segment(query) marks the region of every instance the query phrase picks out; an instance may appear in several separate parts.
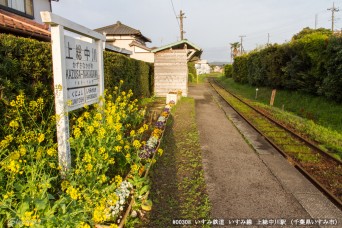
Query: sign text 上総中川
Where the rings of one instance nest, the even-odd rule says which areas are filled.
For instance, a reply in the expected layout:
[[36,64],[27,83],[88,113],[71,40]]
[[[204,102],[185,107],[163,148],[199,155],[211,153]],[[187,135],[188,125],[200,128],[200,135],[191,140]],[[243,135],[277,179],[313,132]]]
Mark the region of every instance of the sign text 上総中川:
[[84,106],[85,104],[89,105],[98,102],[99,94],[99,77],[98,70],[99,68],[97,60],[97,53],[96,44],[87,42],[80,40],[75,39],[71,37],[65,36],[64,44],[65,48],[65,59],[66,65],[65,76],[66,78],[68,95],[67,99],[71,101],[67,110],[71,111]]

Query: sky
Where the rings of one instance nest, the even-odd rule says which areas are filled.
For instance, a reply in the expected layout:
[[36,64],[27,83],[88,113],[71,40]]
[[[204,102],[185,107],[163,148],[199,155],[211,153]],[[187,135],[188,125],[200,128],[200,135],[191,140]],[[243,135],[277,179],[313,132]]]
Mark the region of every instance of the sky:
[[[153,43],[146,43],[150,47],[158,47],[175,42],[180,39],[179,22],[176,18],[181,9],[185,14],[184,24],[185,38],[203,49],[202,59],[210,61],[230,62],[230,43],[240,42],[240,36],[244,36],[243,41],[243,47],[247,52],[268,43],[268,33],[270,43],[276,43],[280,44],[289,41],[291,37],[305,27],[314,28],[317,20],[317,28],[331,28],[331,11],[326,10],[332,7],[334,1],[328,0],[95,0],[59,0],[59,2],[52,2],[52,11],[56,14],[92,29],[114,24],[118,21],[141,31],[143,35],[151,39]],[[341,12],[335,12],[335,29],[342,29],[342,0],[335,0],[335,7],[341,7]]]

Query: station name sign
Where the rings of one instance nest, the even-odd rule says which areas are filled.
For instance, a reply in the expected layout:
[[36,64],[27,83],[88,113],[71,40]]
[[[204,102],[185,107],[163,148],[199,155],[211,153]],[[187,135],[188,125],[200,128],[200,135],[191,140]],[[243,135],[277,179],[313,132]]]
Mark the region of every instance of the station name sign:
[[[103,45],[105,41],[105,36],[81,25],[75,23],[50,12],[41,12],[42,21],[51,26],[51,33],[53,65],[53,70],[55,91],[55,105],[56,115],[60,118],[56,118],[58,150],[58,157],[62,175],[65,176],[66,171],[71,168],[71,160],[69,136],[69,121],[68,112],[99,102],[99,97],[104,95],[104,76],[103,53]],[[65,34],[65,31],[74,33],[76,37],[72,37]]]
[[98,62],[97,55],[99,51],[96,46],[96,44],[87,42],[70,37],[65,36],[64,40],[65,56],[65,74],[67,89],[67,98],[69,102],[68,109],[70,111],[77,109],[85,105],[89,105],[98,102],[99,98],[99,67]]

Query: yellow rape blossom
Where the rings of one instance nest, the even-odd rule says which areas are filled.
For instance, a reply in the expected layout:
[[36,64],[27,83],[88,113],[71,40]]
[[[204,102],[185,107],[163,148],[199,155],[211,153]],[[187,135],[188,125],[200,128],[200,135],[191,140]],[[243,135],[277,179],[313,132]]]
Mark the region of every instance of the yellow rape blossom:
[[14,192],[12,191],[8,192],[2,197],[5,199],[7,199],[13,196],[14,194]]
[[133,146],[138,149],[141,147],[141,144],[138,140],[134,140],[133,142]]
[[125,145],[124,148],[127,152],[130,148],[130,146],[129,145]]
[[104,153],[103,155],[103,159],[106,160],[107,160],[109,156],[108,153]]
[[24,146],[20,146],[19,149],[20,155],[23,156],[25,155],[27,151],[25,147]]
[[84,112],[83,115],[87,120],[90,116],[90,113],[88,112]]
[[115,205],[119,198],[117,194],[113,193],[112,195],[111,193],[108,197],[107,202],[108,205],[113,206]]
[[9,126],[15,129],[17,129],[19,127],[19,123],[17,121],[13,120],[9,123]]
[[77,228],[91,228],[90,225],[84,222],[79,223],[76,227]]
[[40,222],[39,217],[37,215],[33,215],[34,211],[28,211],[24,213],[24,216],[20,217],[20,219],[23,225],[26,226],[30,227],[36,225]]
[[39,143],[43,142],[45,138],[45,135],[41,133],[39,133],[37,140]]
[[96,128],[100,127],[100,123],[98,121],[95,121],[95,123],[94,121],[92,125],[95,129]]
[[69,182],[64,180],[61,184],[62,190],[63,191],[67,189],[70,184]]
[[20,167],[19,163],[13,160],[11,160],[7,167],[8,171],[9,171],[13,173],[18,173],[20,168]]
[[160,156],[162,156],[163,152],[163,149],[159,148],[158,151],[157,151]]
[[122,178],[120,175],[116,175],[114,180],[115,180],[116,185],[119,186],[121,185],[123,179]]
[[75,128],[73,132],[73,136],[74,134],[75,139],[77,139],[81,136],[81,132],[80,128],[76,127]]
[[16,103],[15,101],[16,105],[16,106],[21,107],[24,105],[24,95],[20,94],[22,95],[18,95],[16,98]]
[[116,152],[120,152],[122,149],[122,147],[120,146],[115,146],[115,148],[114,148]]
[[101,175],[97,178],[101,184],[106,182],[107,181],[107,177],[105,175]]
[[143,127],[142,127],[138,129],[138,134],[141,134],[145,131]]
[[99,129],[98,132],[98,138],[101,139],[105,137],[106,131],[103,127]]
[[131,167],[132,172],[134,172],[138,171],[139,167],[137,166],[139,165],[133,164]]
[[92,134],[93,133],[95,129],[94,130],[94,126],[91,126],[91,125],[87,127],[86,131],[88,134]]
[[102,154],[107,150],[103,147],[100,147],[99,149],[99,153]]
[[37,102],[38,106],[43,106],[44,102],[43,97],[42,99],[41,97],[37,99]]
[[86,168],[87,171],[91,171],[93,169],[93,165],[89,163],[88,163],[85,168]]
[[101,205],[96,207],[95,208],[93,214],[93,219],[95,223],[100,223],[104,221],[105,221],[106,218],[105,213],[105,206]]
[[101,121],[102,119],[102,114],[101,113],[97,113],[95,116],[95,120]]
[[57,154],[57,153],[56,149],[52,148],[50,148],[47,150],[47,154],[52,157],[53,156]]
[[115,162],[113,158],[109,159],[108,160],[108,164],[112,164],[111,165],[115,164]]
[[82,160],[84,162],[90,163],[91,161],[91,157],[89,153],[85,153],[85,154]]
[[67,189],[66,193],[70,195],[70,196],[73,200],[77,200],[79,198],[79,194],[77,190],[77,189],[72,186],[71,186]]

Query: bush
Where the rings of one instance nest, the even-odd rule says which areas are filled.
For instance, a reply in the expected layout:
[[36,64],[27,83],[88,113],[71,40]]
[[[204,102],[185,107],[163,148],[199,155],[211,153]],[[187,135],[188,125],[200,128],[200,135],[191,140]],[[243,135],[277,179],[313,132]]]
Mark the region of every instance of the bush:
[[326,75],[323,80],[322,85],[319,92],[329,98],[337,101],[342,103],[342,51],[341,53],[342,47],[342,37],[332,37],[329,41],[326,53],[327,57],[325,65],[326,69]]
[[274,88],[281,88],[300,91],[316,95],[323,95],[338,102],[342,102],[342,96],[340,92],[342,89],[341,68],[342,70],[342,56],[340,53],[342,46],[342,38],[333,34],[329,31],[325,29],[320,29],[314,30],[306,28],[299,33],[295,35],[290,43],[279,45],[270,45],[263,49],[254,51],[246,55],[235,57],[233,65],[233,77],[236,82],[245,83],[255,86],[266,86]]
[[147,97],[151,96],[152,92],[153,72],[153,65],[145,62],[129,58],[120,54],[104,51],[104,66],[105,84],[105,88],[112,92],[114,87],[118,85],[120,80],[126,81],[123,88],[123,90],[133,89],[132,90],[136,97]]
[[228,78],[232,78],[233,76],[233,66],[230,64],[228,64],[224,66],[224,76]]
[[247,83],[248,81],[248,61],[248,57],[247,55],[243,55],[243,56],[236,57],[234,58],[233,69],[233,77],[235,81],[242,83]]
[[[51,48],[51,44],[47,42],[42,42],[31,39],[18,37],[6,34],[0,34],[0,116],[6,116],[6,110],[9,105],[9,101],[13,99],[20,94],[24,94],[28,97],[33,100],[43,97],[47,99],[52,99],[46,102],[54,103],[52,94],[54,94],[53,89],[52,57]],[[105,88],[111,92],[118,85],[120,80],[125,80],[124,90],[132,90],[135,97],[148,97],[152,94],[153,88],[153,65],[148,63],[126,57],[120,54],[104,51],[104,66]],[[0,123],[2,126],[6,118],[0,118]],[[0,136],[3,136],[2,129],[0,129]]]
[[197,72],[195,67],[195,63],[193,62],[188,62],[188,81],[191,82],[195,82],[197,77]]

